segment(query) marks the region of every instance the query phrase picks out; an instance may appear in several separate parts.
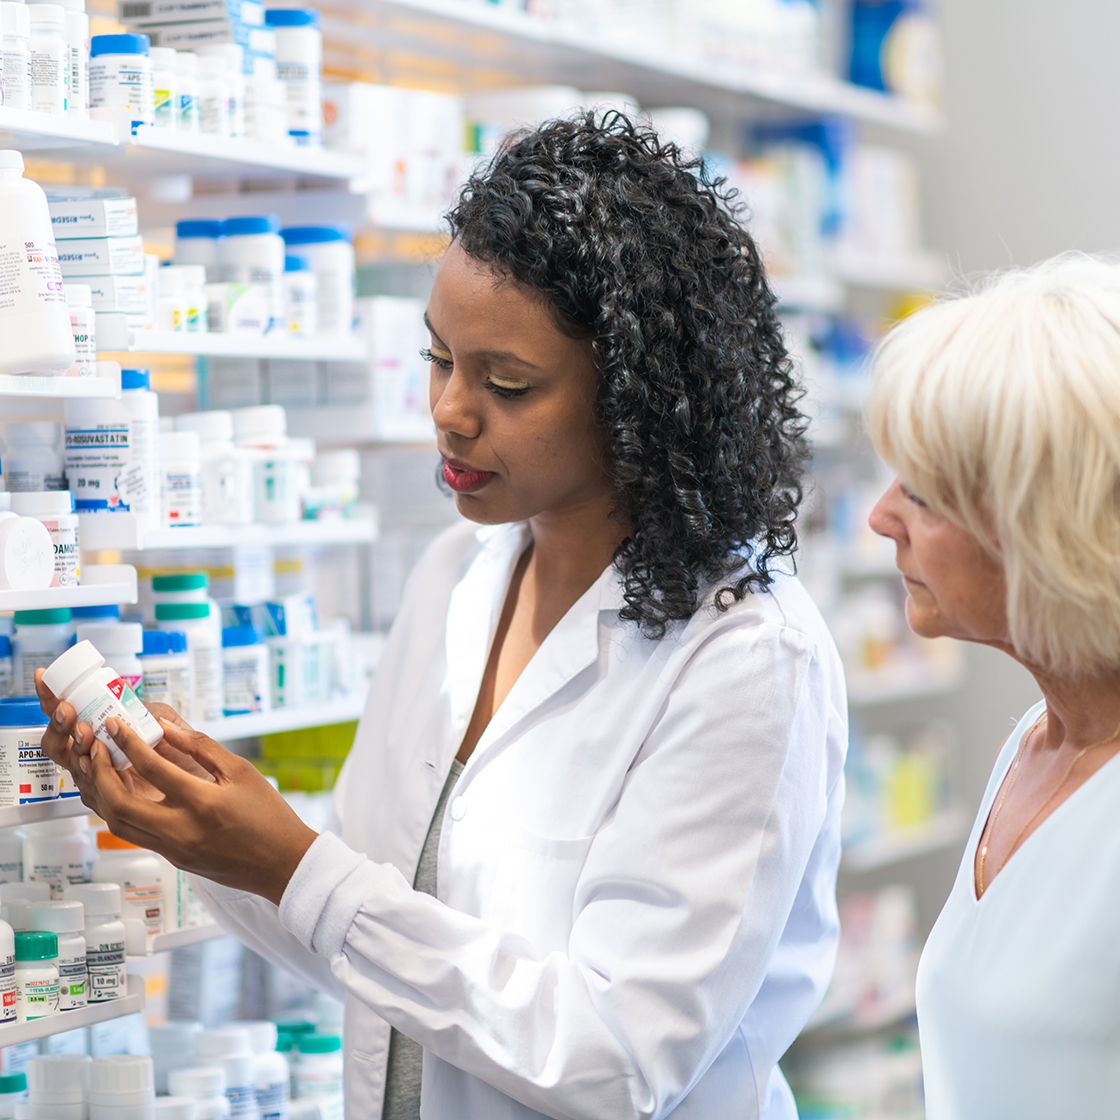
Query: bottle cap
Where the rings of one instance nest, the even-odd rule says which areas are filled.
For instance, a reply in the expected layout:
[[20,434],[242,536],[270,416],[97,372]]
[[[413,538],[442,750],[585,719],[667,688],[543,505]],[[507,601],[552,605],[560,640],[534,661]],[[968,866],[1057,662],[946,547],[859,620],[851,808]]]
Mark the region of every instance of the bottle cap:
[[[64,817],[31,823],[24,826],[25,834],[30,838],[53,837],[74,835],[85,832],[87,828],[87,819],[85,815]],[[43,896],[44,900],[50,897],[48,894]],[[7,884],[9,889],[14,884]]]
[[57,697],[63,697],[80,677],[91,670],[104,666],[106,660],[89,641],[81,641],[71,647],[58,657],[44,672],[43,681],[47,688]]
[[[9,443],[24,446],[28,444],[45,443],[52,445],[57,445],[61,438],[61,427],[56,421],[28,421],[11,423],[6,426],[6,434]],[[0,157],[5,153],[0,152]]]
[[298,1038],[304,1035],[316,1033],[316,1024],[313,1020],[305,1019],[280,1019],[276,1021],[278,1031]]
[[265,24],[269,27],[319,27],[319,12],[314,9],[266,9],[265,14]]
[[222,1068],[199,1066],[172,1070],[168,1074],[168,1086],[171,1094],[198,1098],[224,1095],[226,1087],[226,1077]]
[[246,1028],[224,1028],[213,1030],[204,1030],[194,1035],[195,1055],[200,1061],[206,1058],[226,1058],[245,1055],[252,1056],[253,1050],[250,1033]]
[[190,572],[152,576],[152,592],[163,592],[208,591],[209,585],[209,575],[205,572]]
[[151,390],[150,369],[121,369],[121,385],[122,391],[129,390]]
[[155,656],[185,653],[187,648],[186,634],[178,631],[155,631],[143,631],[143,646],[140,656]]
[[32,26],[43,25],[50,27],[65,28],[65,10],[61,5],[49,4],[28,4],[28,13]]
[[72,620],[93,621],[101,619],[115,618],[120,619],[120,607],[114,603],[92,606],[71,608]]
[[222,629],[222,648],[231,648],[255,646],[264,642],[264,634],[260,629],[252,625],[241,625]]
[[341,1050],[341,1039],[338,1035],[316,1034],[309,1034],[300,1038],[298,1044],[298,1050],[300,1054],[320,1054],[337,1052]]
[[24,170],[24,162],[22,154],[18,151],[8,149],[0,150],[0,170],[5,170],[14,169],[20,171],[21,175]]
[[17,962],[23,961],[27,962],[57,958],[58,954],[57,936],[54,932],[38,931],[25,931],[15,933],[15,958]]
[[250,1036],[251,1043],[254,1054],[265,1054],[275,1051],[278,1035],[277,1023],[267,1020],[255,1020],[253,1021],[236,1021],[227,1025],[234,1028],[247,1030]]
[[325,226],[310,226],[288,227],[280,231],[286,245],[300,245],[337,242],[352,242],[352,234],[350,228],[344,225],[327,225]]
[[161,433],[159,443],[159,457],[161,461],[196,460],[200,459],[201,449],[200,437],[197,432],[189,431],[175,431]]
[[10,637],[6,635],[0,634],[0,658],[12,657],[12,645]]
[[[152,1050],[164,1054],[180,1054],[193,1048],[194,1035],[203,1028],[200,1022],[188,1020],[171,1020],[148,1028],[149,1040]],[[174,1092],[173,1095],[193,1095],[189,1093]]]
[[285,272],[297,272],[310,271],[307,263],[301,258],[297,256],[290,256],[285,256],[285,264],[284,268]]
[[31,1058],[27,1079],[30,1102],[43,1105],[83,1104],[88,1093],[90,1058],[87,1054],[48,1054]]
[[0,1074],[0,1094],[13,1094],[27,1091],[27,1075],[23,1072],[6,1072]]
[[153,68],[168,69],[173,71],[176,67],[176,52],[174,48],[160,47],[150,47],[149,52],[149,56],[152,62]]
[[286,412],[282,405],[264,405],[238,409],[231,412],[235,438],[242,440],[264,435],[271,436],[282,436],[287,433]]
[[104,1106],[126,1106],[154,1101],[155,1097],[153,1064],[150,1056],[130,1055],[113,1055],[93,1059],[90,1068],[89,1103]]
[[[221,220],[200,219],[180,220],[176,225],[176,237],[183,239],[193,239],[197,238],[216,239],[222,237],[222,224]],[[197,58],[192,53],[190,58]],[[178,61],[182,61],[182,54]]]
[[5,905],[14,900],[23,900],[36,903],[49,901],[51,891],[49,883],[40,881],[29,881],[25,882],[9,883],[0,885],[0,901]]
[[67,306],[77,308],[92,307],[92,291],[91,286],[77,283],[64,283],[64,290]]
[[90,57],[118,54],[149,55],[150,39],[146,34],[123,34],[107,34],[93,36],[90,41]]
[[232,217],[225,220],[223,224],[223,232],[226,237],[250,235],[271,234],[277,233],[280,228],[280,220],[278,216],[270,214],[266,215]]
[[191,603],[160,603],[155,605],[155,617],[157,622],[170,621],[189,621],[210,618],[210,605],[206,603]]
[[49,931],[56,934],[81,932],[85,925],[83,904],[77,900],[51,900],[53,901],[33,903],[29,908],[29,919],[35,929]]
[[141,651],[143,643],[143,629],[139,623],[82,623],[76,629],[77,641],[88,641],[106,658],[114,654],[135,654]]
[[74,510],[74,500],[71,491],[56,490],[54,491],[35,491],[15,492],[11,494],[11,511],[19,515],[35,517],[72,514]]
[[0,727],[16,728],[21,727],[41,727],[49,723],[49,719],[42,710],[37,699],[32,697],[0,698]]
[[230,441],[233,436],[233,424],[231,414],[223,409],[179,415],[176,419],[176,429],[182,431],[196,431],[202,441]]
[[96,846],[99,851],[150,851],[126,841],[104,829],[96,832]]
[[155,1117],[159,1120],[198,1120],[198,1104],[196,1100],[188,1097],[171,1096],[169,1097],[157,1097],[155,1103]]
[[[115,883],[81,883],[64,886],[64,895],[66,900],[76,900],[82,902],[87,920],[87,926],[91,917],[115,917],[121,913],[121,887]],[[3,898],[2,887],[0,887],[0,898]]]
[[36,610],[18,610],[13,613],[13,621],[16,626],[53,625],[68,623],[73,619],[69,608],[51,608]]

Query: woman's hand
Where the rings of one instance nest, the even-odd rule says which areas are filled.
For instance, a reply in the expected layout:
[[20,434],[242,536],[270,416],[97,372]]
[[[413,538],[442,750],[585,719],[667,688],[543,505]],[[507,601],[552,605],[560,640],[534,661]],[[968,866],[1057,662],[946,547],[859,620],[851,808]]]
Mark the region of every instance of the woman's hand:
[[56,700],[37,679],[41,703],[51,720],[43,739],[44,752],[71,771],[84,803],[101,816],[116,836],[161,854],[175,865],[232,888],[250,891],[279,904],[290,878],[317,834],[306,826],[254,766],[188,726],[164,705],[151,705],[164,730],[164,739],[153,750],[128,726],[110,718],[105,729],[133,765],[122,772],[113,768],[108,749],[94,738],[88,724],[76,724],[73,706]]

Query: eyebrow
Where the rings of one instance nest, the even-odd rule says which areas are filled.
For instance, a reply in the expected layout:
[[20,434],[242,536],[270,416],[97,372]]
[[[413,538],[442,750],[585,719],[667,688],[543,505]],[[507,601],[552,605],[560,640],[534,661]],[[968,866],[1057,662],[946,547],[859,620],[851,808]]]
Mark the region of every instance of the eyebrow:
[[[537,370],[542,368],[511,351],[499,350],[487,350],[478,352],[476,356],[500,362],[506,362],[519,365],[528,369]],[[424,325],[432,335],[433,340],[449,350],[437,332],[432,325],[426,311],[423,316]]]

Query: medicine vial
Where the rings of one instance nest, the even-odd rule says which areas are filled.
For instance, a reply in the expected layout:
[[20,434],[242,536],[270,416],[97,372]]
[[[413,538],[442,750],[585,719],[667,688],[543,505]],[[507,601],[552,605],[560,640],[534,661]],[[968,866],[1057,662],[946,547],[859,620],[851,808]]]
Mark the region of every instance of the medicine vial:
[[178,603],[157,603],[155,610],[156,625],[160,630],[182,632],[186,634],[192,670],[193,690],[191,709],[196,720],[207,721],[221,718],[223,714],[223,669],[220,620],[216,619],[210,602],[198,603],[182,602]]
[[42,882],[9,883],[3,890],[3,901],[7,914],[7,920],[16,933],[30,930],[29,908],[33,903],[50,901],[50,885]]
[[189,431],[162,433],[160,440],[160,468],[164,523],[170,528],[196,526],[202,524],[203,500],[201,469],[201,447],[198,433]]
[[150,939],[163,931],[163,898],[162,871],[159,860],[154,853],[131,844],[104,830],[97,833],[97,847],[99,859],[94,862],[92,870],[92,881],[115,883],[121,887],[121,921],[138,921],[143,925],[145,936]]
[[66,372],[66,376],[89,377],[96,376],[97,351],[96,336],[96,314],[92,305],[92,290],[90,286],[76,283],[66,283],[65,288],[66,302],[75,346],[76,358],[74,365]]
[[0,511],[0,589],[19,591],[41,590],[50,587],[54,572],[54,554],[49,533],[38,520],[8,511]]
[[[10,636],[6,634],[0,634],[0,697],[8,697],[12,691],[13,676],[14,668],[13,649]],[[0,882],[5,881],[0,876]]]
[[67,607],[30,611],[17,611],[13,613],[15,658],[14,669],[14,689],[17,696],[34,697],[36,693],[34,675],[36,668],[47,668],[71,643],[71,612]]
[[216,410],[179,415],[176,420],[176,430],[197,432],[201,441],[200,450],[204,524],[246,524],[253,520],[252,464],[249,454],[234,445],[232,415],[229,411]]
[[[46,885],[51,900],[63,899],[67,887],[89,881],[92,867],[93,851],[84,817],[67,817],[25,825],[24,856],[24,868],[29,884]],[[44,898],[35,901],[48,901]]]
[[65,490],[66,486],[64,463],[59,447],[61,442],[61,426],[53,421],[10,423],[5,427],[9,453],[3,458],[4,478],[8,492],[26,491]]
[[311,1034],[300,1037],[298,1044],[298,1057],[294,1069],[295,1094],[298,1098],[335,1096],[343,1092],[343,1058],[341,1050],[341,1039],[336,1035]]
[[86,120],[89,116],[89,76],[88,72],[89,34],[89,18],[85,11],[85,0],[61,0],[65,13],[65,38],[69,59],[69,83],[67,107],[68,116]]
[[278,77],[285,87],[289,135],[299,146],[320,146],[322,133],[322,89],[321,85],[322,37],[319,27],[319,13],[314,8],[301,9],[268,9],[265,13],[266,25],[276,33],[276,63]]
[[198,61],[198,97],[200,132],[211,135],[226,136],[230,135],[229,96],[229,85],[227,77],[227,65],[224,58],[212,56],[199,56]]
[[126,959],[126,930],[120,918],[121,904],[121,889],[117,883],[99,882],[72,885],[67,887],[64,893],[65,900],[79,901],[83,906],[85,925],[83,933],[87,948],[88,1003],[102,1003],[123,997],[127,990]]
[[128,110],[133,130],[140,124],[152,124],[154,112],[151,62],[149,58],[150,40],[145,34],[111,34],[94,36],[90,44],[89,80],[91,109]]
[[85,1114],[85,1103],[88,1092],[90,1059],[87,1054],[49,1053],[32,1058],[28,1070],[28,1094],[31,1107],[31,1116],[38,1120],[81,1120]]
[[222,236],[223,223],[219,220],[201,219],[177,221],[173,255],[175,266],[204,266],[207,280],[217,281],[220,269],[220,240]]
[[230,1120],[230,1107],[225,1095],[226,1081],[224,1071],[214,1066],[188,1066],[172,1070],[168,1076],[168,1086],[172,1095],[194,1099],[198,1107],[198,1120]]
[[288,255],[301,258],[317,279],[317,331],[319,335],[349,335],[353,329],[355,260],[351,231],[343,225],[289,227],[281,231]]
[[74,588],[80,585],[79,519],[74,511],[73,497],[69,491],[41,491],[37,492],[22,492],[12,495],[12,512],[38,520],[48,532],[53,549],[53,574],[50,587]]
[[94,623],[81,623],[76,630],[76,641],[89,641],[106,660],[106,664],[139,695],[142,679],[143,669],[138,656],[143,648],[143,630],[139,623]]
[[29,4],[31,58],[32,66],[32,107],[35,111],[53,115],[65,115],[67,111],[70,67],[69,53],[65,38],[65,10],[58,4]]
[[230,1106],[230,1120],[258,1120],[259,1115],[256,1102],[255,1073],[251,1039],[248,1029],[224,1028],[216,1030],[204,1030],[195,1035],[195,1059],[200,1065],[217,1067],[224,1072],[226,1081],[225,1094]]
[[291,1073],[287,1059],[276,1050],[278,1035],[277,1027],[274,1022],[264,1020],[260,1021],[239,1021],[229,1025],[249,1032],[253,1054],[256,1100],[261,1120],[287,1120],[289,1109]]
[[198,1120],[198,1105],[192,1098],[167,1096],[165,1097],[157,1097],[154,1104],[154,1120]]
[[8,922],[0,920],[0,1024],[15,1022],[17,1017],[15,982],[14,931]]
[[281,326],[284,316],[284,298],[285,244],[279,233],[280,223],[275,214],[227,218],[223,223],[223,237],[219,251],[221,281],[264,286],[269,292],[270,328]]
[[23,177],[24,163],[20,151],[0,150],[0,334],[5,340],[0,352],[0,374],[58,374],[74,365],[75,353],[56,245],[45,193],[37,184]]
[[154,1068],[154,1080],[157,1094],[192,1097],[194,1093],[184,1093],[170,1088],[169,1076],[172,1072],[191,1067],[193,1063],[194,1035],[203,1028],[200,1023],[188,1020],[170,1020],[148,1027],[148,1037]]
[[150,1056],[132,1055],[113,1055],[94,1059],[90,1064],[89,1120],[153,1120],[155,1097],[153,1065]]
[[284,325],[289,334],[304,337],[313,337],[317,332],[318,326],[317,303],[317,279],[304,260],[296,256],[286,255],[284,269]]
[[6,904],[7,900],[2,891],[3,884],[20,884],[23,880],[23,842],[26,834],[19,828],[0,829],[0,903]]
[[42,751],[41,742],[48,720],[34,697],[0,698],[0,808],[54,801],[57,796],[55,763]]
[[223,709],[226,716],[266,711],[271,707],[269,682],[270,676],[270,662],[269,651],[262,632],[252,624],[224,628],[222,632],[223,682]]
[[105,665],[105,659],[89,641],[81,641],[65,652],[48,667],[42,680],[55,696],[68,701],[76,710],[77,720],[90,726],[96,738],[108,748],[114,769],[128,769],[132,764],[110,737],[105,728],[106,721],[111,718],[129,726],[150,746],[155,746],[163,736],[161,727],[125,681]]
[[146,704],[162,703],[171,707],[189,722],[193,718],[191,710],[192,683],[190,658],[187,652],[187,640],[184,632],[144,631],[142,652],[140,658],[143,673],[140,695]]
[[27,5],[17,0],[13,2],[5,1],[0,9],[0,21],[3,30],[2,87],[2,105],[7,108],[28,110],[32,108],[30,21]]
[[153,90],[153,114],[155,127],[173,129],[178,128],[179,112],[178,73],[176,51],[172,48],[150,47],[149,54],[152,66]]
[[56,934],[43,931],[23,931],[15,933],[14,942],[17,1022],[23,1023],[56,1014],[59,1009],[58,945]]
[[195,133],[200,131],[198,97],[197,56],[193,52],[176,51],[176,62],[177,85],[179,101],[178,128],[182,132]]
[[29,908],[29,919],[34,929],[52,932],[56,935],[58,946],[59,1011],[78,1009],[87,1006],[87,947],[82,932],[85,923],[82,904],[78,901],[59,899],[44,903],[34,903]]
[[245,134],[245,97],[244,52],[240,45],[232,43],[210,44],[199,47],[197,52],[200,58],[218,58],[222,60],[225,70],[224,83],[225,95],[227,100],[226,117],[228,121],[228,135],[235,138],[243,138]]

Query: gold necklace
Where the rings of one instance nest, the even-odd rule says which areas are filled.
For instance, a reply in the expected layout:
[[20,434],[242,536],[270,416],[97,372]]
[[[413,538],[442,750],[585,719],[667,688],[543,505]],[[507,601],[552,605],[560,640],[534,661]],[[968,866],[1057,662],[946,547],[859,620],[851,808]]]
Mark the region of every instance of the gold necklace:
[[[1022,740],[998,803],[982,835],[977,878],[977,886],[980,897],[985,892],[984,875],[989,843],[994,826],[1017,774],[1027,743],[1041,724],[1047,719],[1048,713],[1044,712],[1029,730]],[[1013,855],[1025,834],[1058,794],[1078,762],[1088,751],[1110,743],[1120,735],[1120,723],[1109,737],[1083,748],[1076,754],[1051,792],[1039,808],[1029,819],[1016,836],[1008,852],[1008,859]]]

